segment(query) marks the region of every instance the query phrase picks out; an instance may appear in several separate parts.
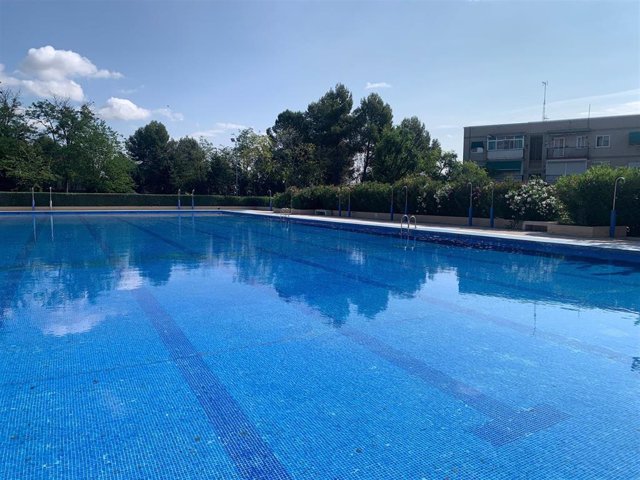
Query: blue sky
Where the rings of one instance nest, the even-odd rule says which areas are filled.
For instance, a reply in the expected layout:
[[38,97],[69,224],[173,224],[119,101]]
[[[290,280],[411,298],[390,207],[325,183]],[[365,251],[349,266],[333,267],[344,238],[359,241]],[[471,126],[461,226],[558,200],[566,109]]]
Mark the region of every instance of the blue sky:
[[640,113],[640,1],[599,2],[490,2],[486,1],[410,2],[203,1],[18,1],[0,1],[0,82],[22,91],[25,103],[55,93],[93,102],[97,112],[124,136],[153,119],[164,122],[172,136],[205,135],[215,144],[227,144],[238,127],[249,126],[264,132],[284,109],[302,110],[340,81],[352,91],[355,105],[370,92],[377,92],[393,107],[395,123],[416,114],[444,147],[461,153],[463,125],[540,120],[544,79],[548,81],[547,117],[555,119],[586,116],[590,103],[592,116]]

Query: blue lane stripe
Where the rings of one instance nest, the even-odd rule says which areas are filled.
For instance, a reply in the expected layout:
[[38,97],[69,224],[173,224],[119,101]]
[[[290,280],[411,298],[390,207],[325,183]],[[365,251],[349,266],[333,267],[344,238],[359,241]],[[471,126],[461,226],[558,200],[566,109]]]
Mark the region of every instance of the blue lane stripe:
[[[360,345],[387,361],[424,381],[431,386],[463,402],[491,419],[487,424],[471,429],[474,434],[496,446],[501,446],[550,427],[570,417],[569,415],[543,403],[527,410],[516,409],[479,391],[473,387],[456,380],[445,373],[431,367],[422,361],[381,342],[375,338],[344,326],[338,331]],[[256,246],[257,250],[282,257],[301,264],[309,265],[362,282],[389,289],[388,285],[321,264],[279,253]],[[144,227],[132,225],[158,239],[183,250],[187,248]],[[225,237],[202,230],[195,229],[195,231],[228,241]]]
[[15,259],[15,264],[23,267],[16,269],[10,269],[4,287],[0,292],[0,328],[4,327],[5,317],[5,312],[10,308],[13,301],[18,292],[22,280],[27,270],[25,267],[33,249],[35,248],[37,239],[37,234],[40,229],[41,222],[38,221],[36,227],[36,233],[30,236],[18,254]]
[[569,415],[557,410],[551,406],[544,404],[537,405],[530,409],[522,410],[516,409],[479,391],[473,387],[457,380],[417,359],[382,342],[375,338],[364,333],[344,326],[338,331],[348,338],[408,373],[419,378],[436,389],[463,402],[491,419],[487,424],[473,428],[472,432],[495,446],[501,446],[550,427],[568,418]]
[[206,364],[197,351],[171,317],[161,306],[155,297],[145,287],[131,292],[155,328],[185,380],[195,395],[212,425],[216,431],[226,452],[234,462],[242,477],[248,479],[281,480],[292,478],[262,438],[257,430],[222,383]]
[[[170,315],[162,307],[154,296],[145,288],[140,288],[131,292],[137,302],[157,332],[185,381],[199,402],[210,423],[215,430],[225,451],[234,463],[242,478],[249,480],[291,480],[291,476],[260,435],[258,431],[219,379],[210,369],[196,349]],[[96,227],[82,219],[83,223],[112,264],[116,262],[112,251]],[[175,247],[186,250],[176,242],[168,241]],[[154,232],[154,236],[164,241],[168,240]],[[145,231],[149,230],[135,225]]]

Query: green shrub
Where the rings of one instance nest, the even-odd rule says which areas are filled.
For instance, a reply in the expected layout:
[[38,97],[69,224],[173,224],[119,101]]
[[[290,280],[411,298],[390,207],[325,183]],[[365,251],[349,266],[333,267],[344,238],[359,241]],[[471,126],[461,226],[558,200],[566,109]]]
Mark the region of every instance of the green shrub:
[[559,216],[561,209],[561,205],[556,195],[555,188],[538,178],[534,178],[527,183],[522,185],[518,188],[507,192],[505,196],[508,209],[510,213],[509,217],[517,222],[529,220],[532,221],[545,221],[556,220]]
[[632,235],[640,235],[640,170],[629,168],[614,168],[607,166],[597,166],[589,169],[584,174],[561,177],[556,184],[557,193],[566,210],[566,222],[579,225],[598,226],[604,226],[609,225],[613,198],[614,184],[617,177],[625,177],[625,182],[619,185],[616,206],[618,224],[630,226]]

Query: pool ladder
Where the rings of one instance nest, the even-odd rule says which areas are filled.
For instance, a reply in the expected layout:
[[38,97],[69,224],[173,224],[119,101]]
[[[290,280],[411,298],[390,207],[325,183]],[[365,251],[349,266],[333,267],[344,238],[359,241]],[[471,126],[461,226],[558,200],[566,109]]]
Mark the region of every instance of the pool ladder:
[[[404,246],[404,249],[410,248],[412,251],[415,247],[416,242],[417,234],[416,236],[417,226],[417,220],[414,215],[410,216],[404,214],[401,219],[399,235],[401,239],[406,238],[406,242]],[[408,245],[411,237],[411,227],[412,223],[414,232],[412,245]],[[406,228],[405,225],[405,220],[406,222]]]

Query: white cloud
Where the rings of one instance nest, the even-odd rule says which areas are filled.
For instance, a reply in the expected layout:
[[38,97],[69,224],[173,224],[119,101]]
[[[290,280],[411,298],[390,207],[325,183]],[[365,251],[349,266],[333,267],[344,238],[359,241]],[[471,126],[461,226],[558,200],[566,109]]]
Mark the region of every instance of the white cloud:
[[183,121],[185,116],[181,113],[177,112],[173,112],[170,108],[166,107],[167,108],[161,108],[153,110],[153,113],[156,114],[164,116],[173,121]]
[[105,106],[97,110],[97,113],[105,119],[118,120],[142,120],[150,117],[152,113],[150,110],[140,107],[127,99],[111,97],[106,102]]
[[73,80],[67,79],[54,80],[32,79],[22,79],[11,76],[4,73],[4,65],[0,64],[0,81],[4,85],[11,87],[23,88],[34,95],[41,97],[54,97],[67,98],[74,101],[84,101],[84,93],[81,86]]
[[210,129],[193,132],[190,136],[195,138],[204,137],[216,137],[223,134],[238,130],[242,130],[248,128],[247,126],[239,124],[226,122],[217,122],[214,127]]
[[390,88],[393,87],[389,84],[385,82],[377,82],[371,83],[373,82],[367,82],[365,86],[365,90],[384,88]]
[[109,120],[122,120],[126,121],[135,120],[143,120],[158,115],[166,117],[174,121],[180,121],[184,120],[184,114],[177,112],[173,112],[169,107],[152,110],[138,106],[129,99],[115,97],[111,97],[106,101],[105,105],[97,110],[98,115]]
[[123,74],[103,69],[98,69],[88,58],[84,57],[77,53],[69,50],[58,50],[49,45],[39,48],[32,48],[28,50],[28,54],[22,62],[19,69],[24,75],[35,77],[42,80],[57,81],[61,81],[69,78],[80,77],[103,78],[122,78]]
[[582,112],[581,113],[582,116],[586,116],[590,114],[592,116],[604,116],[625,115],[629,115],[640,114],[640,101],[631,101],[626,103],[616,104],[597,110]]
[[80,77],[87,78],[121,78],[122,74],[103,69],[99,69],[88,59],[72,51],[58,50],[51,46],[29,49],[27,55],[23,60],[15,76],[11,76],[4,73],[4,65],[0,65],[0,81],[6,86],[21,88],[38,97],[55,97],[66,98],[79,102],[86,99],[81,85],[72,79]]

